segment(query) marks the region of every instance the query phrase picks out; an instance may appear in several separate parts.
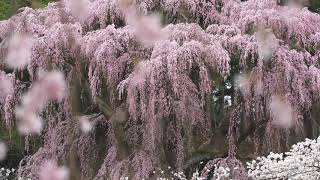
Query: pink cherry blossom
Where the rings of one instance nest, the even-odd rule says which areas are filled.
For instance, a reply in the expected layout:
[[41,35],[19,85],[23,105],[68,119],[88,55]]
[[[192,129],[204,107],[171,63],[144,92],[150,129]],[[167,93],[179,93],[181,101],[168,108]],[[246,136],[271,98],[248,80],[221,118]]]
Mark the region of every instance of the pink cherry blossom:
[[20,133],[25,134],[36,133],[40,133],[43,126],[43,123],[41,119],[38,114],[43,110],[47,104],[49,100],[56,100],[61,101],[65,95],[66,87],[64,76],[61,72],[57,71],[50,71],[52,72],[45,73],[36,81],[28,92],[23,96],[21,101],[21,105],[16,108],[16,115],[19,120],[20,118],[19,127]]
[[272,96],[270,106],[270,112],[273,119],[272,123],[279,127],[284,128],[289,128],[293,126],[294,124],[294,117],[293,110],[290,104],[287,102],[282,98],[278,96]]
[[66,167],[62,166],[63,167],[58,167],[57,162],[53,160],[49,160],[49,161],[44,162],[40,170],[39,175],[39,179],[42,180],[68,180],[69,178],[69,171]]
[[90,3],[92,3],[88,0],[65,0],[67,10],[69,10],[73,16],[77,17],[81,21],[83,22],[89,15],[89,11]]
[[23,69],[27,64],[31,62],[31,58],[32,54],[31,49],[32,51],[33,42],[34,40],[29,36],[25,34],[15,33],[11,38],[9,42],[8,49],[8,53],[6,58],[6,62],[8,66],[12,68]]
[[161,31],[162,29],[160,18],[156,15],[155,14],[153,15],[138,17],[136,17],[128,15],[128,20],[129,24],[133,25],[136,31],[135,32],[137,36],[143,43],[150,44],[154,43],[161,40],[165,39],[165,35],[163,31]]
[[79,119],[80,127],[82,131],[82,132],[87,133],[91,131],[93,127],[93,124],[89,121],[88,117],[84,116],[81,116]]
[[[207,169],[200,169],[198,175],[206,179],[219,172],[225,172],[230,179],[248,179],[248,173],[238,157],[247,158],[272,151],[286,151],[294,139],[315,136],[318,103],[320,99],[319,73],[320,15],[303,8],[294,8],[283,5],[279,0],[96,0],[85,1],[65,0],[51,3],[46,7],[38,9],[24,8],[7,20],[0,22],[0,70],[12,83],[12,94],[0,98],[0,119],[5,121],[5,128],[17,128],[25,135],[38,134],[43,141],[39,149],[32,149],[20,164],[19,175],[23,178],[39,179],[39,167],[50,158],[70,165],[72,176],[79,179],[119,179],[127,176],[134,179],[156,179],[154,171],[161,167],[169,166],[178,172],[187,171],[191,173],[196,171],[196,163],[201,160]],[[10,38],[14,34],[29,34],[32,41],[20,44],[15,41],[10,45]],[[26,150],[30,149],[34,136],[26,136],[24,143]],[[19,67],[12,69],[8,68],[8,59]],[[81,120],[74,116],[84,114],[91,120]],[[230,106],[223,106],[224,99],[231,101]],[[10,49],[23,49],[10,54]],[[44,73],[37,73],[37,69],[43,69]],[[15,117],[12,112],[16,106]],[[211,150],[217,156],[213,158]]]
[[263,30],[256,32],[256,37],[258,45],[258,51],[259,57],[265,61],[267,61],[271,59],[278,45],[277,39],[276,38],[271,29],[267,29]]
[[11,95],[13,92],[14,91],[13,87],[13,83],[11,79],[5,75],[0,73],[0,98],[3,98],[7,96],[7,95]]

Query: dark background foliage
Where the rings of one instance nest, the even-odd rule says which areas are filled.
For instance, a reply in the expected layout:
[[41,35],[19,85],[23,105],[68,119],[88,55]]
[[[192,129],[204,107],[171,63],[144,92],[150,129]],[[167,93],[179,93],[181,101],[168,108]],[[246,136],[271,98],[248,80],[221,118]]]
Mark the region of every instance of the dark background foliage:
[[311,6],[310,4],[310,9],[319,13],[320,11],[320,0],[311,0],[310,2]]

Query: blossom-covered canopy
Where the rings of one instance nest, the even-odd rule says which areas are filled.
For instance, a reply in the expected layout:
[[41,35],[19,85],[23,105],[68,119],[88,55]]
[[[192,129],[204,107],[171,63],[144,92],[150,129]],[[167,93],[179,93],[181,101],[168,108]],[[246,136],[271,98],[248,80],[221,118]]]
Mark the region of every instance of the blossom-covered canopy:
[[[30,112],[40,116],[43,121],[41,132],[43,139],[43,146],[34,153],[23,159],[20,164],[19,176],[35,178],[39,177],[38,170],[46,160],[54,160],[69,167],[72,177],[79,179],[118,179],[124,175],[134,179],[153,178],[155,169],[171,166],[177,171],[185,171],[193,167],[194,163],[198,162],[197,155],[219,144],[215,138],[219,127],[227,123],[227,130],[228,148],[225,152],[207,157],[205,168],[201,175],[209,177],[217,166],[230,168],[230,177],[237,179],[246,179],[247,175],[241,162],[236,156],[242,141],[251,141],[254,145],[254,153],[262,153],[270,150],[283,152],[289,145],[289,140],[293,131],[297,137],[312,136],[312,131],[303,129],[313,123],[311,109],[320,98],[320,16],[305,8],[282,6],[275,0],[210,0],[98,0],[75,3],[69,0],[51,3],[44,9],[21,8],[18,14],[5,21],[0,21],[0,90],[0,114],[7,127],[11,128],[22,120],[14,110],[20,103],[25,91],[43,87],[41,83],[46,76],[38,72],[47,71],[47,75],[53,72],[65,74],[66,87],[58,82],[49,88],[68,89],[63,96],[54,93],[44,97],[45,102],[40,102],[42,111]],[[79,128],[79,117],[85,117],[94,125],[90,133],[82,133]],[[219,110],[226,112],[221,121],[212,108],[218,108],[216,97],[223,100]],[[231,106],[225,107],[223,101],[225,95],[231,95]],[[17,45],[13,40],[18,37],[24,43]],[[153,12],[160,14],[160,19],[155,21]],[[231,83],[231,88],[225,88],[226,83]],[[12,87],[1,89],[11,83]],[[159,25],[160,21],[164,24],[163,28]],[[26,146],[30,137],[26,137]]]

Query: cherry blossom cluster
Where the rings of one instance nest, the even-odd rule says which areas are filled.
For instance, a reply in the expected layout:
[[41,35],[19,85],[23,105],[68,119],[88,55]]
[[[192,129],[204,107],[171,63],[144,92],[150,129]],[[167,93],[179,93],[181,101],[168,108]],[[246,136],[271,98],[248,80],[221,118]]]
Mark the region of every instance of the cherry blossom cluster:
[[[256,153],[281,151],[289,147],[290,129],[301,135],[311,132],[301,132],[307,124],[313,122],[310,116],[312,107],[320,100],[320,34],[320,16],[298,6],[280,6],[278,0],[249,0],[245,1],[223,0],[79,0],[65,0],[52,3],[42,9],[21,8],[16,16],[0,22],[0,115],[8,128],[18,125],[22,134],[40,133],[44,142],[37,152],[24,158],[18,171],[20,177],[37,179],[43,176],[37,171],[47,160],[54,160],[45,166],[45,171],[54,172],[52,178],[65,178],[67,173],[59,168],[56,162],[68,164],[78,172],[79,179],[118,179],[125,177],[136,179],[150,178],[155,168],[169,165],[177,172],[184,172],[188,160],[213,142],[217,116],[211,111],[217,102],[212,96],[216,89],[224,102],[224,83],[231,82],[227,99],[229,106],[222,106],[221,111],[226,113],[224,121],[228,125],[226,141],[228,148],[226,158],[212,157],[205,165],[206,169],[195,173],[195,177],[208,178],[213,172],[216,179],[222,178],[246,179],[247,175],[241,161],[237,159],[237,149],[240,142],[242,132],[254,127],[252,133],[244,141],[252,141]],[[290,155],[283,155],[278,162],[285,162]],[[252,175],[257,171],[253,170],[248,173]],[[68,163],[69,160],[81,163]],[[25,143],[28,147],[28,135]]]
[[41,113],[42,109],[45,107],[49,100],[55,99],[61,101],[64,96],[66,88],[65,85],[64,76],[61,72],[55,71],[50,72],[39,75],[39,80],[33,84],[32,88],[22,97],[21,105],[17,107],[15,113],[17,118],[20,119],[19,126],[19,131],[23,134],[40,133],[43,127],[42,123],[43,123],[38,114]]

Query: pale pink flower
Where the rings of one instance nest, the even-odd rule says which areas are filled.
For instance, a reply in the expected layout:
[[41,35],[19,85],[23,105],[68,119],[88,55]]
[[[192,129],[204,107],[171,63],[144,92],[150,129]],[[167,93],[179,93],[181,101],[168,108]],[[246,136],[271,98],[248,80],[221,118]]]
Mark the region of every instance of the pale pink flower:
[[250,89],[250,81],[248,77],[244,74],[241,74],[237,76],[236,75],[235,82],[236,85],[244,95],[247,95],[249,93]]
[[22,69],[31,61],[31,57],[32,53],[31,52],[34,40],[29,36],[25,34],[21,34],[15,33],[11,38],[8,45],[8,53],[6,58],[6,62],[9,67],[13,68]]
[[166,38],[164,32],[162,31],[162,27],[160,19],[160,17],[154,14],[146,16],[143,16],[139,17],[135,15],[133,15],[129,13],[127,16],[127,20],[129,24],[134,26],[135,30],[135,33],[138,39],[142,42],[146,44],[152,44],[158,41],[163,40]]
[[282,98],[278,96],[272,96],[271,98],[271,102],[269,107],[271,116],[273,119],[272,123],[277,126],[283,128],[288,128],[292,127],[293,123],[293,110],[290,104]]
[[64,76],[60,71],[52,71],[50,72],[41,74],[37,82],[35,82],[30,90],[22,97],[21,106],[16,108],[16,116],[20,120],[18,125],[20,133],[25,134],[40,133],[43,125],[42,121],[38,115],[46,105],[49,100],[57,100],[61,101],[65,95],[66,88]]
[[72,15],[78,18],[82,21],[86,19],[89,15],[90,0],[66,0],[66,7],[68,11],[70,11]]
[[6,158],[7,154],[7,147],[5,143],[4,142],[0,142],[0,161],[2,161]]
[[26,110],[18,107],[16,110],[16,117],[20,119],[19,123],[18,124],[18,129],[20,133],[24,135],[33,134],[40,134],[41,131],[43,126],[43,123],[40,117],[35,114],[36,113],[30,112],[25,112]]
[[52,160],[48,160],[50,161],[45,162],[40,170],[39,177],[40,180],[68,180],[69,178],[69,172],[68,168],[64,167],[65,166],[59,167],[58,168],[57,162]]
[[118,4],[124,15],[125,13],[127,23],[135,27],[135,33],[137,37],[141,42],[146,44],[149,45],[154,43],[158,41],[166,39],[165,34],[162,30],[162,28],[161,21],[159,16],[155,14],[147,15],[140,15],[140,13],[138,13],[133,0],[118,0]]
[[44,74],[38,78],[38,79],[34,84],[30,90],[22,97],[22,105],[28,109],[29,109],[35,112],[41,111],[49,100],[62,100],[65,95],[66,87],[64,76],[62,72],[58,71],[52,71]]
[[0,98],[3,97],[7,97],[5,96],[9,95],[13,93],[13,85],[11,81],[7,76],[3,75],[0,74]]
[[297,8],[301,8],[309,5],[310,4],[309,0],[288,0],[285,5],[290,7]]
[[256,32],[255,36],[257,40],[258,45],[258,49],[259,57],[265,61],[267,61],[271,59],[275,50],[277,49],[278,43],[277,39],[274,34],[273,34],[271,29],[267,29],[263,30]]
[[52,99],[61,100],[64,98],[66,89],[66,84],[63,73],[59,71],[52,71],[48,73],[43,77],[42,82],[41,81],[43,91],[47,93],[48,98]]
[[93,127],[93,124],[89,121],[88,117],[84,116],[80,116],[82,117],[79,117],[80,129],[81,127],[82,132],[87,133],[91,131]]
[[118,4],[122,11],[126,12],[128,9],[132,8],[133,2],[133,0],[119,0],[118,3]]

